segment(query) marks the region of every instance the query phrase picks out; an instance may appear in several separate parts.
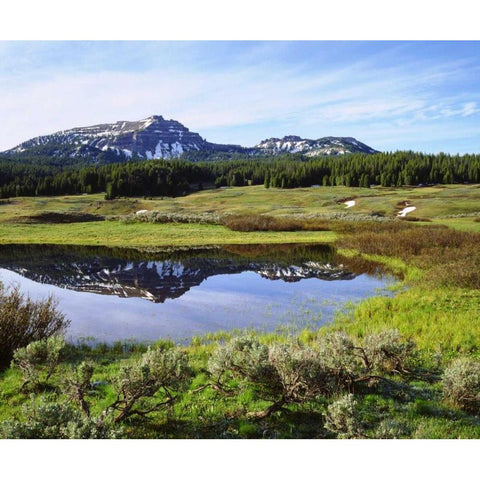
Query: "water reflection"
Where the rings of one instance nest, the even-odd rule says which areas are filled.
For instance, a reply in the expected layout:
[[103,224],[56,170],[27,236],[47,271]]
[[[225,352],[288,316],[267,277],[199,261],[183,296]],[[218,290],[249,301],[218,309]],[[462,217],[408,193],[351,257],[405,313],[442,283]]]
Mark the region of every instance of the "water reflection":
[[388,281],[380,275],[379,267],[369,263],[370,274],[362,273],[366,266],[348,265],[328,246],[240,246],[167,252],[145,253],[136,250],[56,246],[0,246],[0,280],[6,284],[16,283],[33,297],[41,298],[53,293],[59,301],[59,306],[72,321],[69,333],[72,339],[92,337],[99,341],[111,341],[129,338],[145,341],[165,337],[181,339],[211,331],[250,327],[258,329],[272,330],[280,325],[293,324],[299,327],[309,323],[321,323],[331,320],[335,310],[349,301],[356,301],[374,293]]

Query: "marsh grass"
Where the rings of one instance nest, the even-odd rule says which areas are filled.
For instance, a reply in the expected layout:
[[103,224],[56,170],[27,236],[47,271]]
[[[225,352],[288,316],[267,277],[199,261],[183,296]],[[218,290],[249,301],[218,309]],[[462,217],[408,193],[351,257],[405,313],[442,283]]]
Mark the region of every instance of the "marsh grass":
[[344,248],[354,249],[363,253],[388,257],[398,258],[411,265],[424,271],[424,281],[432,285],[450,287],[480,289],[480,257],[478,247],[480,243],[480,234],[472,232],[464,232],[452,230],[441,226],[424,226],[415,230],[399,229],[394,232],[387,229],[382,231],[367,231],[357,232],[353,235],[347,235],[339,239],[337,244]]

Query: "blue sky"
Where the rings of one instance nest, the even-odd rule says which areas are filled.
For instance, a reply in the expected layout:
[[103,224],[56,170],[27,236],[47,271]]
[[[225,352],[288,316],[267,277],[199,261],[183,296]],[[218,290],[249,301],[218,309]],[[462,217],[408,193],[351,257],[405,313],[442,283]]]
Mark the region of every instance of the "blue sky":
[[120,120],[136,120],[155,114],[178,120],[210,141],[253,146],[265,138],[293,134],[308,138],[328,136],[352,136],[379,150],[413,149],[418,151],[459,153],[480,152],[480,42],[385,42],[323,41],[301,42],[283,41],[252,42],[133,42],[11,42],[1,41],[0,46],[0,151],[9,148],[31,137],[73,127]]

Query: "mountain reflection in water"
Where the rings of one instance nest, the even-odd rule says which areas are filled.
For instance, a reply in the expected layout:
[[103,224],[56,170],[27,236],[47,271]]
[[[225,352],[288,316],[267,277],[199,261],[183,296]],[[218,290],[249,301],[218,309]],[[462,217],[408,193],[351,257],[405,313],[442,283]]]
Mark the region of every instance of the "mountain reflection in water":
[[[0,280],[20,283],[20,287],[28,293],[52,292],[59,299],[61,308],[72,321],[70,331],[77,339],[80,335],[78,328],[88,315],[90,328],[81,328],[81,335],[94,337],[103,341],[132,337],[142,340],[152,340],[162,336],[185,337],[209,331],[259,325],[271,329],[285,322],[285,318],[295,321],[298,306],[327,322],[333,315],[333,308],[328,309],[322,304],[356,300],[372,294],[375,289],[384,285],[378,265],[357,264],[338,257],[329,245],[230,246],[179,251],[146,253],[131,249],[37,245],[10,245],[0,247]],[[150,300],[149,304],[166,304],[155,307],[139,306],[145,299]],[[117,300],[101,300],[102,296],[116,296]],[[109,321],[97,319],[100,314],[110,317]],[[125,330],[124,319],[127,315],[130,327]],[[169,328],[157,328],[166,321]]]

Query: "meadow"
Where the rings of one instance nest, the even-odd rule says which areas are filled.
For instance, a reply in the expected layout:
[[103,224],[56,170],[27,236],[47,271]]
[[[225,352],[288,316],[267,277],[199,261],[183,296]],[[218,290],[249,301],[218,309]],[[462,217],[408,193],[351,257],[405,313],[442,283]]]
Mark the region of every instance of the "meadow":
[[[372,297],[338,315],[335,322],[318,330],[305,330],[293,338],[280,333],[259,335],[251,332],[238,351],[238,334],[216,333],[194,340],[180,351],[188,360],[188,375],[175,385],[156,390],[139,413],[112,425],[109,431],[94,430],[97,435],[148,438],[480,438],[479,399],[464,404],[447,389],[453,375],[460,384],[466,370],[472,374],[467,381],[480,391],[480,369],[477,365],[480,349],[480,221],[480,189],[478,185],[447,185],[443,186],[396,188],[363,188],[325,187],[285,190],[260,187],[243,187],[201,191],[184,197],[104,200],[102,195],[10,199],[0,204],[0,243],[49,243],[158,248],[217,244],[313,242],[332,242],[341,255],[380,262],[400,277],[393,297]],[[62,386],[62,378],[75,376],[79,386],[79,366],[87,360],[94,364],[85,398],[90,406],[90,419],[98,419],[119,397],[115,378],[127,371],[131,381],[139,364],[145,365],[146,345],[119,345],[67,346],[52,376],[26,388],[19,363],[0,373],[0,416],[4,436],[49,436],[92,436],[92,431],[71,412],[79,399]],[[318,371],[312,352],[322,359],[334,359],[335,389],[314,382],[326,372],[322,370],[314,379],[309,373]],[[84,222],[64,223],[45,221],[45,212],[72,215],[98,215],[107,219]],[[156,211],[183,220],[154,223],[131,215],[140,210]],[[268,231],[269,225],[290,225],[293,218],[299,223],[294,231]],[[418,207],[404,220],[395,219],[406,203]],[[180,348],[161,340],[155,347],[163,354]],[[68,418],[63,431],[53,428],[53,419]],[[456,367],[459,358],[474,362],[467,368]],[[366,355],[361,366],[353,352],[361,351]],[[212,223],[197,220],[204,214],[212,215]],[[302,387],[295,390],[294,377],[303,379]],[[265,379],[265,371],[268,378],[281,378],[275,385]],[[345,209],[346,200],[355,200],[355,206]],[[228,220],[235,222],[235,231],[228,227]],[[265,215],[278,220],[264,223]],[[290,352],[286,362],[281,351]],[[52,404],[60,405],[54,413]]]
[[[419,223],[438,224],[465,231],[480,231],[480,223],[476,221],[480,216],[480,185],[444,185],[428,187],[385,188],[381,187],[368,188],[327,187],[291,189],[266,189],[262,186],[236,187],[201,191],[182,197],[104,199],[102,194],[55,197],[20,197],[0,201],[0,243],[53,243],[135,247],[148,246],[180,246],[213,244],[317,242],[332,241],[336,236],[327,232],[290,232],[280,235],[276,232],[231,233],[229,229],[217,224],[217,218],[233,215],[263,215],[301,219],[350,220],[366,220],[386,218],[395,218],[396,214],[403,209],[406,202],[418,208],[405,218],[420,219]],[[199,215],[215,217],[211,222],[182,224],[173,222],[154,224],[143,222],[134,222],[131,217],[140,210],[153,211],[174,216],[186,217]],[[68,216],[89,215],[113,220],[105,222],[97,221],[64,223],[45,221],[38,217],[46,213],[57,213]],[[347,209],[343,201],[354,199],[356,205]],[[122,221],[122,216],[129,217],[129,221]]]

